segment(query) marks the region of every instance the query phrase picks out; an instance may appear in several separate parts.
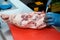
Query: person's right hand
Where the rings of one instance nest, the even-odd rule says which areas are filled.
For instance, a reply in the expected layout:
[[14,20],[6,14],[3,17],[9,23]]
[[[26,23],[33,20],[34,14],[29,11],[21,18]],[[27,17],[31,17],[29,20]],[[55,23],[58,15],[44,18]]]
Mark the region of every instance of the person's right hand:
[[47,12],[49,13],[46,13],[46,17],[45,22],[49,25],[53,25],[59,27],[60,25],[60,14],[51,12]]

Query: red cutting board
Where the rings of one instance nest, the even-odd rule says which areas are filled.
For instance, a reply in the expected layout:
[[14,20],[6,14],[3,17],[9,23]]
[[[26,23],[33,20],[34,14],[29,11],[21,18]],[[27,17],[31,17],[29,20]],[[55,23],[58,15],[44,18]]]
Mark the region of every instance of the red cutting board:
[[54,28],[50,27],[51,28],[46,28],[39,30],[27,29],[22,29],[15,26],[16,25],[9,24],[9,26],[11,30],[12,34],[14,38],[14,40],[60,40],[60,32],[56,31]]

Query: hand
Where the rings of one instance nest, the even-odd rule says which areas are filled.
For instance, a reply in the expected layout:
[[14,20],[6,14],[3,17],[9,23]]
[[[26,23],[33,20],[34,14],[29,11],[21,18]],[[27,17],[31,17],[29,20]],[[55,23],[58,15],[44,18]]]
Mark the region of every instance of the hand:
[[45,22],[49,25],[59,26],[58,27],[60,26],[60,14],[55,13],[51,12],[50,12],[46,13],[46,15]]
[[12,8],[12,4],[3,4],[5,5],[1,4],[0,5],[1,10],[4,10]]

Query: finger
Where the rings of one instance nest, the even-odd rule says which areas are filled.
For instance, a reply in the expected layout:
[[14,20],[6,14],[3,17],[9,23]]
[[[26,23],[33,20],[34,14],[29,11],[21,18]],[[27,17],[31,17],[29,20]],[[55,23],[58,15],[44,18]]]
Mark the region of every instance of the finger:
[[45,23],[50,23],[55,21],[52,19],[47,19],[49,20],[44,20]]

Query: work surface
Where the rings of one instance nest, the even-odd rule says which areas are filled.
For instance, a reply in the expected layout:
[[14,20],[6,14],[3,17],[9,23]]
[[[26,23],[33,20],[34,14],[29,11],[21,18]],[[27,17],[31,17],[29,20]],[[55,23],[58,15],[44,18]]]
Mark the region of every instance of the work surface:
[[15,26],[11,24],[9,24],[9,26],[11,30],[14,40],[60,40],[60,32],[59,32],[53,28],[52,27],[48,28],[46,28],[39,30],[27,29],[22,29]]

